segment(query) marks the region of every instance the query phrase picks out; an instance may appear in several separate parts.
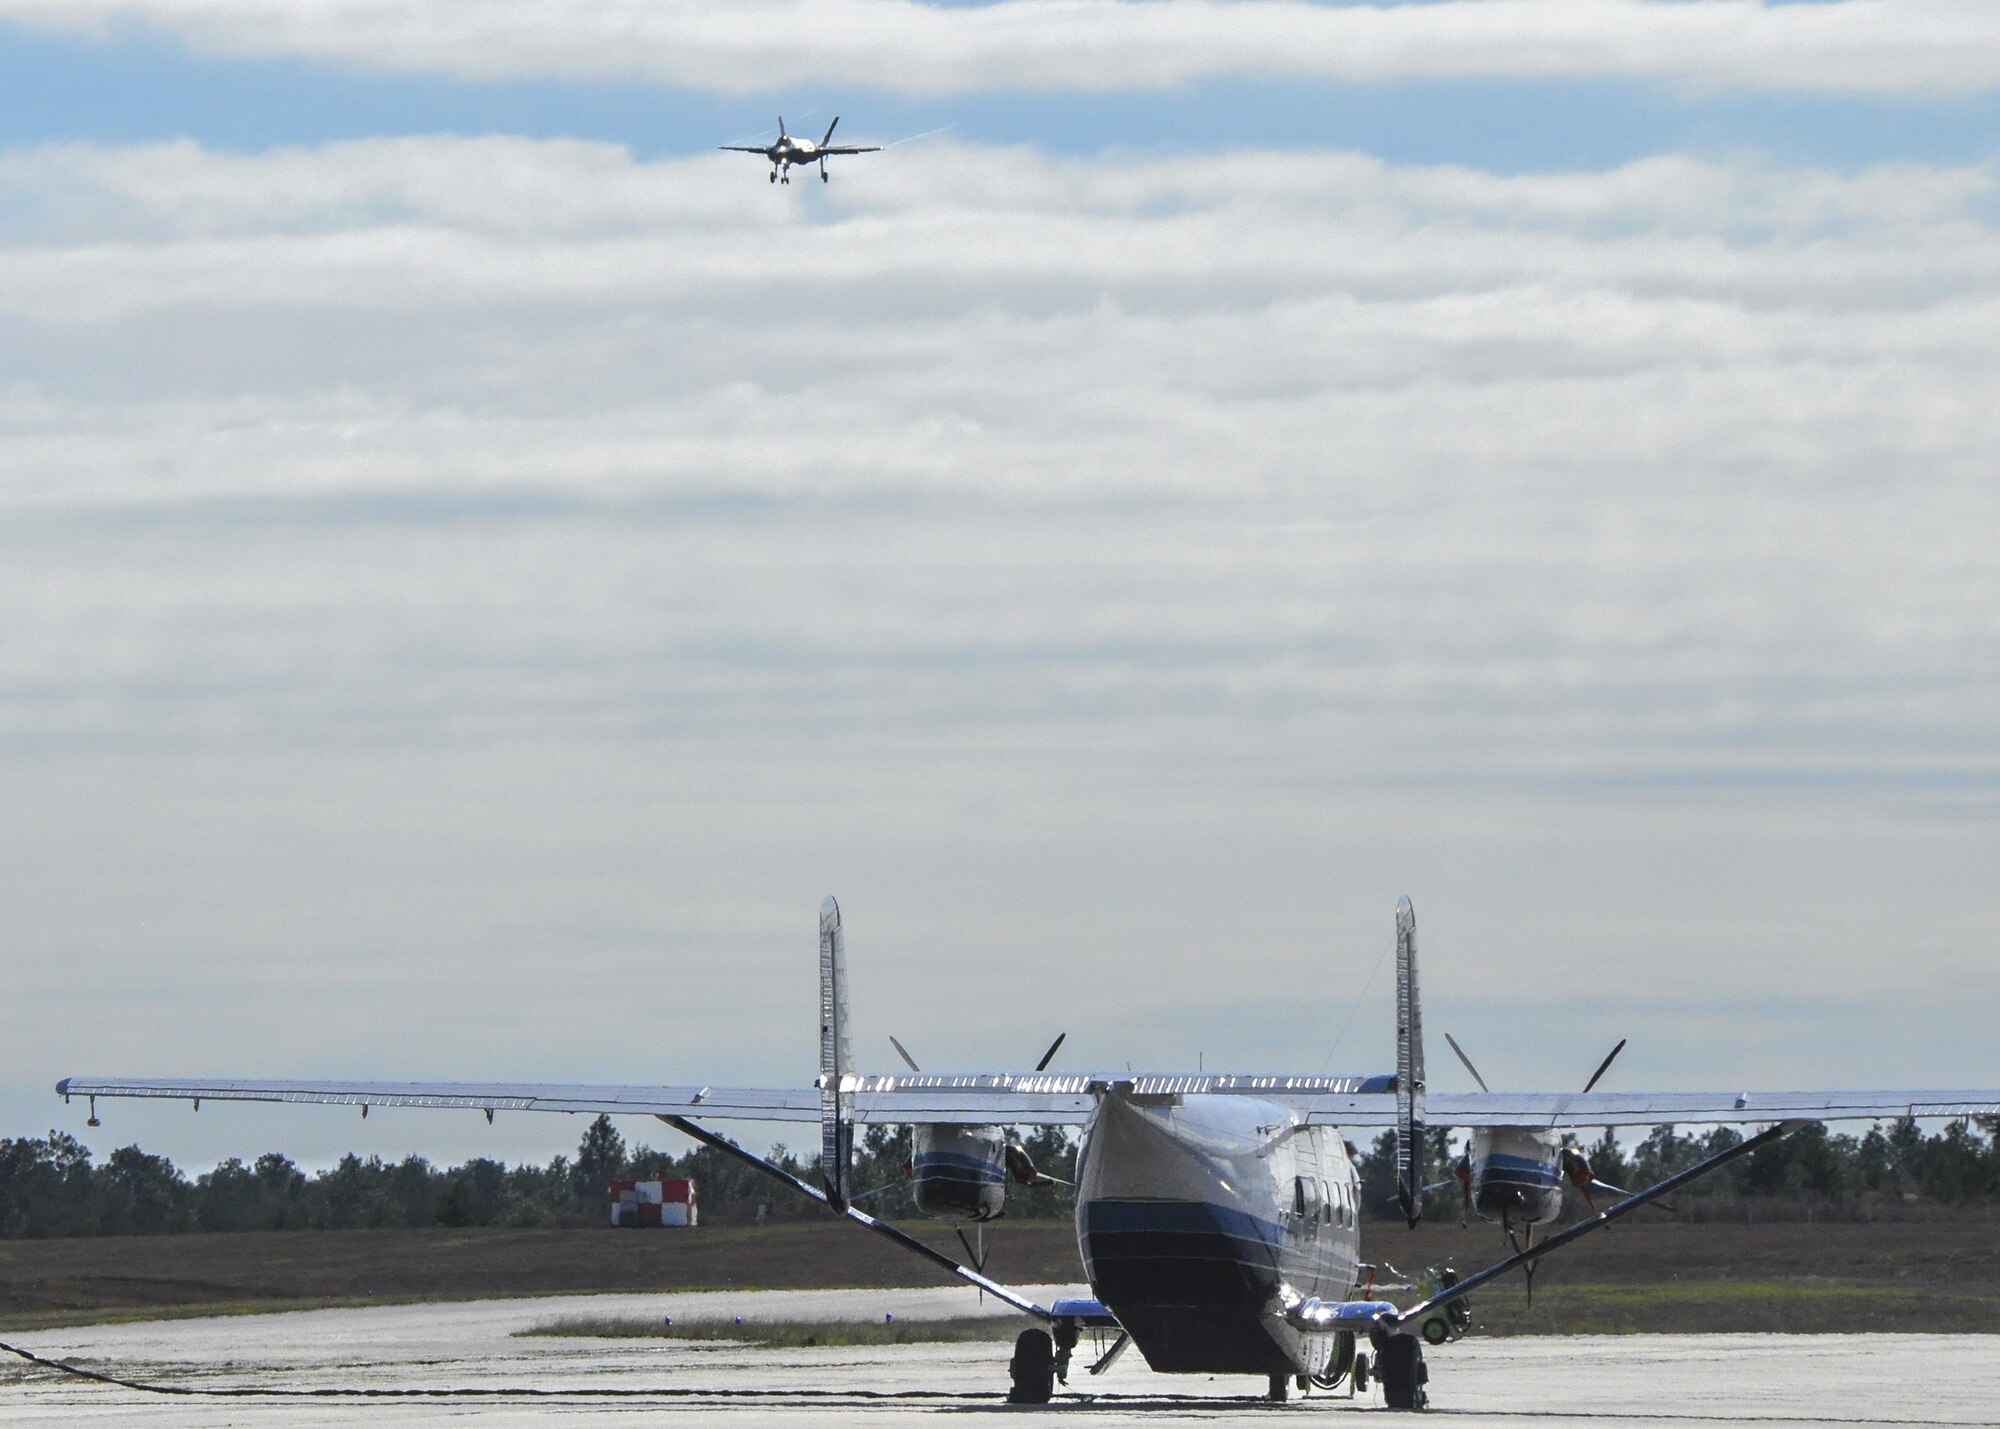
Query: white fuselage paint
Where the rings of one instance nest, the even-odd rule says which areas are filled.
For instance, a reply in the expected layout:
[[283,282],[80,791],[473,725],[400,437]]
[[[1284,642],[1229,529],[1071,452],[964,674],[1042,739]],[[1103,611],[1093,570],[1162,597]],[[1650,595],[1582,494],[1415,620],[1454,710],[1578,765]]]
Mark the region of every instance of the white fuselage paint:
[[1564,1189],[1559,1164],[1561,1142],[1555,1132],[1522,1127],[1476,1128],[1468,1148],[1471,1206],[1482,1218],[1522,1229],[1556,1220],[1562,1211]]
[[1286,1320],[1286,1308],[1308,1299],[1344,1300],[1354,1291],[1359,1263],[1359,1179],[1340,1133],[1327,1126],[1302,1126],[1288,1109],[1239,1095],[1133,1099],[1115,1091],[1103,1097],[1085,1132],[1078,1160],[1077,1223],[1080,1246],[1093,1291],[1127,1331],[1150,1365],[1158,1371],[1282,1375],[1324,1372],[1335,1350],[1332,1333],[1302,1332]]
[[1006,1137],[1000,1127],[987,1125],[920,1124],[912,1128],[912,1179],[917,1210],[928,1217],[983,1222],[1003,1215],[1006,1190]]

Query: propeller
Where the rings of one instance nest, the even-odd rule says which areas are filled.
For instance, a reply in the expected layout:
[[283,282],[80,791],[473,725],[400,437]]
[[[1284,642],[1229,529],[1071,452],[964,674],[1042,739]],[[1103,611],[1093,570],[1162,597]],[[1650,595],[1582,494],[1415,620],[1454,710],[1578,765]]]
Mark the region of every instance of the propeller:
[[[1039,1072],[1045,1071],[1051,1063],[1068,1035],[1064,1032],[1057,1035],[1035,1066],[1034,1071]],[[921,1073],[921,1068],[911,1054],[896,1036],[891,1035],[889,1039],[902,1060],[912,1072]]]
[[1004,1157],[1008,1171],[1015,1181],[1024,1186],[1032,1187],[1056,1184],[1071,1186],[1072,1182],[1057,1178],[1039,1170],[1025,1146],[1018,1141],[1008,1143],[1004,1150]]
[[1491,1091],[1467,1055],[1451,1035],[1447,1032],[1445,1036],[1447,1042],[1459,1060],[1483,1092]]
[[1583,1093],[1588,1094],[1594,1087],[1625,1047],[1628,1039],[1621,1039],[1600,1064],[1584,1086]]
[[839,121],[840,116],[836,115],[828,127],[820,142],[820,147],[826,146],[830,141],[833,133]]
[[[983,1222],[975,1226],[977,1245],[966,1237],[962,1228],[955,1228],[955,1233],[966,1253],[970,1264],[976,1272],[983,1274],[985,1269],[987,1256],[983,1242]],[[980,1297],[983,1303],[983,1289]]]
[[778,115],[778,124],[781,139],[788,137],[786,131],[785,124],[782,115]]
[[[1596,1177],[1584,1152],[1573,1144],[1565,1144],[1560,1153],[1559,1162],[1563,1173],[1583,1198],[1592,1212],[1597,1210],[1592,1192],[1603,1192],[1623,1199],[1633,1193]],[[1676,1213],[1676,1206],[1665,1201],[1653,1203],[1670,1213]]]

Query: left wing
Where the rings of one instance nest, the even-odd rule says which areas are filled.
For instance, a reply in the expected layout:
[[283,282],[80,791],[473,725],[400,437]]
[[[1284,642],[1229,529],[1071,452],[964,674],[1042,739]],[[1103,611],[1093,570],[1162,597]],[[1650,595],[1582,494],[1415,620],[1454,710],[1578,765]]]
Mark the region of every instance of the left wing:
[[56,1091],[64,1097],[165,1099],[192,1101],[237,1101],[484,1110],[666,1115],[698,1115],[718,1119],[816,1123],[820,1118],[820,1095],[812,1089],[778,1089],[695,1086],[620,1086],[511,1083],[177,1079],[73,1077],[57,1082]]

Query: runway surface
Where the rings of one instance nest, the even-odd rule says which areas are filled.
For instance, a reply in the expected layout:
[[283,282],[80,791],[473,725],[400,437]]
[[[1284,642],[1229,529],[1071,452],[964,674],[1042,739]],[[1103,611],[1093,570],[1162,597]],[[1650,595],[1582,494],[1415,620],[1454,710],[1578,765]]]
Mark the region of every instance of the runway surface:
[[[1373,1394],[1354,1400],[1317,1394],[1276,1407],[1253,1402],[1262,1385],[1247,1380],[1155,1376],[1131,1353],[1100,1379],[1075,1371],[1069,1394],[1045,1412],[1004,1405],[1006,1343],[769,1350],[731,1342],[517,1338],[515,1332],[562,1316],[913,1319],[981,1313],[971,1293],[947,1289],[559,1297],[142,1323],[3,1336],[10,1343],[120,1377],[198,1389],[281,1391],[281,1397],[170,1397],[71,1379],[9,1359],[0,1363],[0,1418],[10,1425],[268,1426],[277,1429],[364,1422],[393,1429],[471,1419],[496,1428],[569,1416],[616,1423],[726,1416],[743,1423],[872,1425],[940,1415],[1087,1414],[1093,1424],[1134,1424],[1387,1413]],[[1500,1424],[1718,1424],[1831,1425],[2000,1424],[2000,1336],[1723,1336],[1468,1340],[1430,1354],[1433,1413]],[[445,1390],[436,1398],[361,1398],[368,1391]]]

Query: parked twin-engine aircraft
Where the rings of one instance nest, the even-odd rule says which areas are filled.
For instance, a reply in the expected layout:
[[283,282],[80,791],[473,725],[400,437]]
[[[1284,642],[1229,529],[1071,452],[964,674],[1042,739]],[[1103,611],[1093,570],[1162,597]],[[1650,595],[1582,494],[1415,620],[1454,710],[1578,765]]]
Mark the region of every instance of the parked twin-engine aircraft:
[[[91,1099],[125,1097],[376,1105],[484,1110],[649,1114],[788,1185],[1039,1321],[1016,1340],[1012,1399],[1046,1402],[1086,1330],[1114,1336],[1095,1372],[1132,1344],[1158,1372],[1261,1375],[1276,1399],[1290,1388],[1363,1383],[1363,1338],[1389,1405],[1418,1408],[1426,1401],[1424,1349],[1459,1338],[1469,1325],[1469,1293],[1782,1136],[1801,1120],[2000,1114],[2000,1091],[1480,1094],[1427,1097],[1424,1086],[1414,915],[1407,898],[1398,906],[1398,1073],[1378,1076],[1047,1073],[860,1075],[850,1061],[844,943],[839,906],[829,897],[820,916],[820,1076],[812,1089],[69,1077],[57,1092]],[[1358,1176],[1342,1131],[1394,1127],[1400,1147],[1399,1197],[1412,1224],[1421,1216],[1425,1118],[1472,1129],[1762,1122],[1769,1128],[1462,1281],[1443,1271],[1420,1303],[1403,1309],[1372,1294],[1372,1271],[1361,1262]],[[934,1151],[951,1129],[1033,1124],[1080,1126],[1075,1218],[1090,1296],[1041,1304],[855,1207],[849,1180],[854,1128],[874,1123],[930,1127]],[[814,1186],[709,1128],[709,1121],[819,1122],[822,1184]],[[977,1136],[973,1160],[996,1170],[1005,1161],[1004,1140]],[[962,1200],[942,1198],[933,1210],[963,1217]]]
[[817,164],[824,183],[828,178],[825,162],[827,158],[879,151],[881,146],[834,146],[829,141],[840,119],[836,116],[819,142],[788,136],[782,116],[778,116],[779,138],[771,144],[764,146],[729,145],[719,146],[724,151],[759,153],[765,155],[772,165],[769,181],[790,184],[789,171],[791,167]]
[[[1561,1217],[1566,1183],[1573,1186],[1594,1213],[1596,1192],[1624,1198],[1631,1193],[1596,1178],[1587,1158],[1568,1135],[1542,1126],[1484,1126],[1473,1129],[1450,1177],[1425,1188],[1429,1192],[1456,1185],[1461,1195],[1461,1220],[1476,1212],[1484,1221],[1498,1221],[1511,1249],[1518,1251],[1532,1245],[1536,1228]],[[1490,1091],[1484,1079],[1456,1040],[1447,1032],[1445,1040],[1482,1092]],[[1627,1044],[1621,1039],[1582,1087],[1584,1095],[1591,1092]],[[1534,1261],[1525,1266],[1528,1299],[1532,1303]]]

